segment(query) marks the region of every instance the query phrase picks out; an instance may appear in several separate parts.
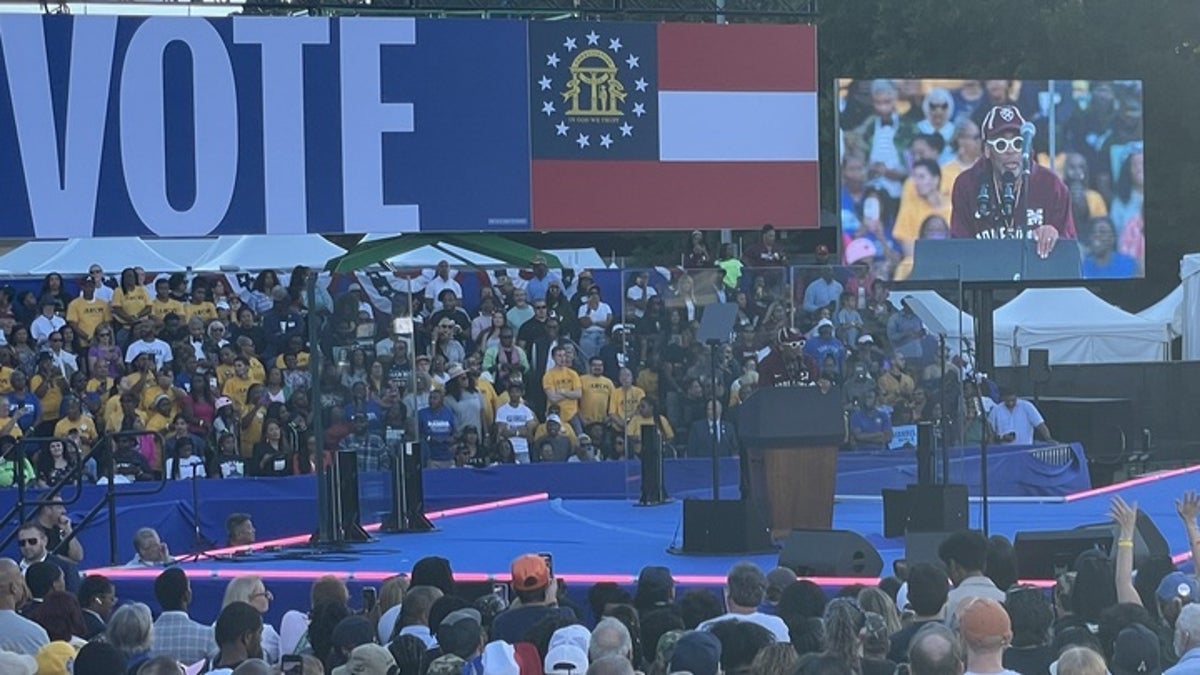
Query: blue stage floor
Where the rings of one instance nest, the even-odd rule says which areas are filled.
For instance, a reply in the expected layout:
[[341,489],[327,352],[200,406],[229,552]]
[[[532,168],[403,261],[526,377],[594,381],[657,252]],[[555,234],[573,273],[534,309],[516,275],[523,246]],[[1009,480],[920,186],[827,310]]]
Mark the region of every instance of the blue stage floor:
[[[458,579],[465,581],[507,580],[508,563],[521,553],[547,551],[554,554],[556,571],[578,594],[597,581],[632,582],[642,565],[668,565],[682,586],[719,586],[730,565],[747,557],[766,569],[776,565],[777,554],[751,556],[687,556],[670,554],[668,549],[681,543],[682,501],[655,507],[638,507],[625,500],[552,499],[544,496],[525,503],[436,519],[437,532],[421,534],[378,535],[378,541],[304,559],[295,557],[300,551],[259,552],[233,561],[207,560],[184,564],[196,590],[194,611],[201,617],[216,616],[223,587],[230,577],[253,573],[263,575],[277,599],[275,609],[305,606],[311,580],[322,574],[345,575],[355,593],[361,585],[378,585],[385,576],[410,570],[417,559],[435,554],[451,560]],[[990,503],[990,533],[1013,537],[1017,531],[1070,529],[1082,524],[1106,521],[1109,499],[1115,493],[1138,505],[1157,523],[1175,555],[1187,552],[1187,540],[1174,508],[1174,500],[1186,490],[1195,488],[1198,466],[1096,491],[1064,497],[1030,498],[998,498]],[[834,528],[860,532],[879,550],[888,574],[893,561],[904,556],[904,540],[882,538],[882,503],[871,498],[852,498],[835,504]],[[153,603],[151,583],[155,570],[104,570],[118,580],[120,597]],[[980,504],[972,503],[971,526],[981,527]]]

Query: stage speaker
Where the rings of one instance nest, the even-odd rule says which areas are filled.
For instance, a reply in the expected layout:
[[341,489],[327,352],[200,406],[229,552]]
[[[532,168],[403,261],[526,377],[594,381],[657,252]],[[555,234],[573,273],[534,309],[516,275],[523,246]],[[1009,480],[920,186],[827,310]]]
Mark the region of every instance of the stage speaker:
[[1051,379],[1051,371],[1049,361],[1049,353],[1048,349],[1032,348],[1028,350],[1028,371],[1031,382],[1038,384],[1043,384],[1048,383]]
[[845,530],[792,530],[779,556],[778,565],[791,569],[801,576],[864,577],[879,578],[883,568],[882,559],[876,549],[858,533]]
[[[1169,545],[1153,521],[1140,509],[1137,513],[1136,526],[1134,536],[1134,562],[1135,568],[1140,566],[1148,559],[1154,557],[1162,558],[1171,556]],[[1075,529],[1089,530],[1108,529],[1114,542],[1119,535],[1119,526],[1112,521],[1081,525]]]
[[881,491],[882,495],[884,524],[883,525],[883,537],[890,538],[904,536],[908,525],[909,506],[907,490],[883,488]]
[[883,489],[884,536],[890,538],[916,532],[942,532],[967,529],[968,507],[967,486],[959,484],[939,484],[929,485],[909,484],[905,490]]
[[910,569],[912,565],[919,563],[929,563],[942,566],[942,562],[938,555],[938,550],[942,542],[954,532],[949,530],[939,532],[911,532],[905,536],[905,557]]
[[667,499],[663,481],[663,461],[661,441],[657,426],[652,424],[641,425],[640,433],[641,445],[640,457],[641,463],[641,492],[640,503],[646,505],[661,504]]
[[359,500],[359,489],[357,465],[357,452],[340,452],[334,453],[336,465],[332,474],[335,481],[335,487],[340,505],[340,524],[344,540],[352,542],[370,541],[371,537],[361,526],[361,516]]
[[1086,550],[1098,550],[1108,557],[1114,546],[1113,530],[1107,526],[1097,527],[1084,527],[1071,530],[1018,532],[1013,542],[1019,578],[1030,579],[1053,580],[1059,575],[1071,569],[1077,557]]
[[746,553],[770,550],[772,546],[770,535],[762,516],[749,500],[684,499],[683,553]]
[[390,470],[393,510],[384,517],[382,527],[385,532],[427,532],[436,529],[424,514],[423,477],[419,444],[406,442],[400,444],[400,452],[393,460]]
[[967,529],[968,507],[968,499],[967,486],[960,484],[925,485],[909,484],[907,488],[908,512],[907,532],[939,532]]

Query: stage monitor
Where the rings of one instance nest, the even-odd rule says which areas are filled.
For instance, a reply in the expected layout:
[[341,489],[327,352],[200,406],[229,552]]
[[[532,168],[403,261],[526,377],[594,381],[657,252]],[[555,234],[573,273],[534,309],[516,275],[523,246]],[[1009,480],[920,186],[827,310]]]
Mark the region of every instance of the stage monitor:
[[1086,550],[1097,550],[1109,557],[1114,541],[1113,530],[1109,527],[1089,527],[1070,530],[1017,532],[1013,543],[1019,577],[1023,579],[1055,579],[1059,575],[1071,569],[1077,557]]
[[1069,80],[837,79],[838,183],[843,262],[871,265],[875,277],[899,281],[937,281],[1014,282],[1141,278],[1144,274],[1143,88],[1140,80]]

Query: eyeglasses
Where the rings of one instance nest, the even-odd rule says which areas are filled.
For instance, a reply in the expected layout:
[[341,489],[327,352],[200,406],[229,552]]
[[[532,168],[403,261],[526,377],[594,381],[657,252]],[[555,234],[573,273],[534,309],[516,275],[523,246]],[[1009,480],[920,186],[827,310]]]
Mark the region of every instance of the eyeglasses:
[[34,546],[39,543],[40,540],[37,538],[30,538],[26,539],[18,539],[19,546]]
[[101,337],[111,336],[113,334],[110,332],[98,332],[96,336]]
[[1004,138],[990,139],[985,142],[995,151],[999,153],[1006,153],[1010,151],[1014,151],[1019,152],[1024,150],[1024,140],[1021,136],[1010,139]]
[[534,305],[534,309],[536,310],[543,309],[541,310],[547,309],[547,305],[543,304],[536,304],[538,305]]
[[90,271],[89,269],[89,274],[94,275],[102,274],[102,270],[98,269],[91,269]]
[[274,598],[273,594],[268,590],[263,591],[254,593],[250,595],[250,598],[264,597],[268,600],[273,600]]
[[930,103],[929,106],[932,109],[948,109],[949,104],[945,102],[940,103]]

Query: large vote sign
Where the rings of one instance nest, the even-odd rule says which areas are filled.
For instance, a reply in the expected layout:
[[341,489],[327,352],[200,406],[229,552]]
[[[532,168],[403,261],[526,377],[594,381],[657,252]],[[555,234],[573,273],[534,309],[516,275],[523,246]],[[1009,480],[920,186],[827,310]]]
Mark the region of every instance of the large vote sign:
[[28,238],[107,236],[197,236],[213,234],[757,227],[815,227],[817,223],[817,140],[815,30],[805,26],[539,22],[355,18],[238,17],[223,19],[0,15],[0,236]]

